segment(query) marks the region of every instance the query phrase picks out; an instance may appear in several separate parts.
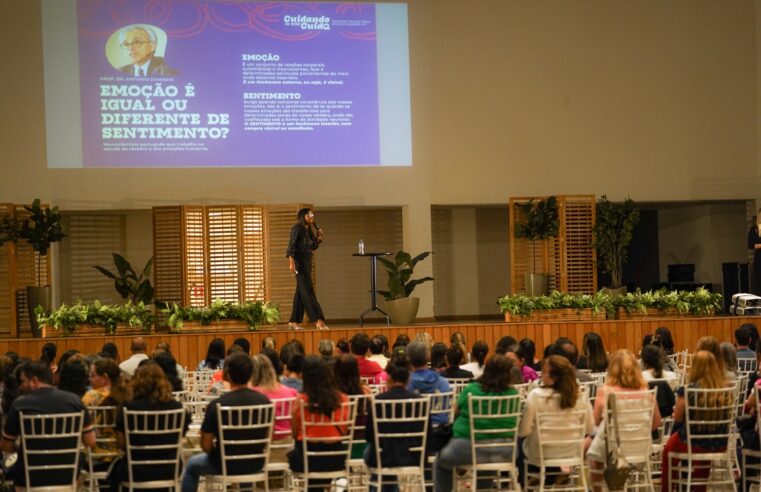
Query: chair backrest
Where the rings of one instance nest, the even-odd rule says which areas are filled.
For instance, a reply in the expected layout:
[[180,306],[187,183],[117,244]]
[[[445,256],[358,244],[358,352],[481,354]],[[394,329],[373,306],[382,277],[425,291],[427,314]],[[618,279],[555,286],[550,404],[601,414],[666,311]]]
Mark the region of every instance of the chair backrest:
[[372,402],[372,394],[360,394],[356,395],[348,395],[350,401],[356,402],[355,409],[356,414],[354,423],[353,438],[353,442],[364,442],[365,431],[367,424],[367,418],[371,408]]
[[446,378],[449,384],[450,388],[454,393],[457,398],[463,390],[472,380],[471,378]]
[[217,406],[218,442],[222,464],[222,473],[225,479],[229,476],[254,475],[267,467],[269,456],[269,448],[272,437],[275,418],[275,405],[270,403],[261,405],[241,406]]
[[186,414],[184,408],[169,410],[136,411],[124,408],[124,413],[126,452],[128,471],[128,479],[131,484],[140,482],[143,487],[149,483],[154,487],[174,487],[179,476],[181,444]]
[[186,409],[190,416],[191,420],[190,424],[193,425],[193,424],[200,425],[204,421],[205,413],[209,403],[209,400],[201,400],[199,401],[188,401],[183,403],[183,407]]
[[188,380],[192,380],[189,386],[192,386],[193,390],[193,396],[199,399],[208,394],[212,384],[213,376],[216,371],[209,369],[194,371],[189,373]]
[[585,391],[590,402],[590,404],[594,406],[595,401],[597,392],[599,386],[598,381],[595,380],[591,381],[579,382],[580,387]]
[[756,371],[757,369],[757,358],[737,358],[738,368],[738,372],[748,375]]
[[380,383],[378,384],[368,384],[373,394],[376,395],[384,392],[388,389],[386,383]]
[[446,415],[448,423],[454,423],[455,407],[455,395],[453,390],[448,392],[436,393],[430,393],[422,395],[429,398],[430,402],[430,416],[439,415]]
[[93,460],[96,459],[115,456],[118,452],[118,448],[115,429],[117,410],[117,406],[90,406],[88,410],[95,434],[96,442],[94,448],[88,450],[88,463],[90,467],[90,472],[92,473]]
[[517,384],[513,385],[514,388],[518,390],[521,397],[525,399],[526,395],[527,396],[529,385],[530,387],[531,383],[520,383],[522,384]]
[[389,400],[373,400],[373,415],[374,445],[375,457],[378,467],[389,467],[391,462],[395,466],[419,466],[422,472],[426,456],[426,439],[430,418],[430,413],[432,398],[436,395],[426,395],[420,398]]
[[74,491],[76,487],[84,417],[84,411],[71,413],[35,415],[20,414],[21,432],[21,440],[27,489],[50,486],[71,486]]
[[652,448],[652,426],[654,411],[657,400],[656,394],[658,390],[654,389],[639,391],[613,392],[608,393],[605,411],[605,421],[606,437],[608,441],[608,449],[619,449],[621,454],[631,462],[645,463],[649,460]]
[[[539,463],[546,462],[560,463],[571,465],[584,465],[584,442],[586,429],[587,409],[569,409],[561,411],[537,412],[535,416],[535,425],[539,446]],[[580,397],[586,398],[586,390],[582,389]]]
[[293,406],[296,400],[296,397],[289,398],[271,399],[271,401],[275,408],[274,415],[275,423],[273,433],[273,440],[276,441],[290,438],[292,436],[291,423],[293,410]]
[[[304,461],[304,474],[309,475],[309,465],[311,460],[340,461],[345,465],[350,455],[356,412],[356,400],[351,400],[341,403],[340,407],[329,416],[310,412],[309,416],[305,412],[305,402],[302,398],[297,401],[302,416],[301,423],[302,446]],[[339,436],[333,435],[336,429],[341,431]]]
[[744,415],[744,399],[747,392],[748,380],[748,373],[738,373],[735,382],[737,392],[735,397],[737,406],[736,415]]
[[469,425],[471,436],[472,466],[478,466],[478,450],[485,448],[512,448],[512,461],[513,465],[518,454],[517,445],[518,431],[522,409],[523,397],[519,394],[500,396],[474,396],[471,392],[468,396]]
[[190,394],[188,390],[183,390],[181,391],[173,391],[172,394],[174,399],[182,403],[183,403],[190,400]]
[[686,407],[685,422],[687,437],[689,447],[699,447],[707,449],[714,449],[725,447],[729,438],[736,411],[736,405],[737,385],[732,385],[724,388],[710,389],[695,388],[687,386],[685,390],[685,403]]

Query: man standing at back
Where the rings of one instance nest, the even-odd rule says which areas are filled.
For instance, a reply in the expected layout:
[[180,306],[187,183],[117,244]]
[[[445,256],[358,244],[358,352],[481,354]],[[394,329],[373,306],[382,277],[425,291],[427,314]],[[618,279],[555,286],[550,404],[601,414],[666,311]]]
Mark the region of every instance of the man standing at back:
[[[20,389],[23,394],[14,401],[9,412],[3,433],[2,452],[9,453],[16,451],[15,441],[21,434],[21,415],[43,415],[84,412],[82,441],[86,447],[93,447],[96,441],[89,415],[82,401],[73,393],[59,390],[52,385],[52,374],[48,365],[40,361],[24,363],[19,369]],[[35,487],[68,482],[72,482],[70,474],[65,470],[50,469],[44,472],[35,474],[31,485]],[[26,487],[23,452],[21,448],[17,462],[12,466],[7,475],[17,487]],[[54,465],[61,456],[51,452],[42,458],[36,457],[35,465]],[[53,435],[50,445],[53,451],[58,444],[65,445],[60,438],[56,440]],[[40,459],[51,460],[41,464]]]
[[137,337],[132,340],[130,348],[132,355],[126,360],[119,365],[120,369],[129,377],[133,376],[140,362],[149,358],[146,354],[146,343],[142,337]]
[[[200,477],[207,474],[222,474],[221,456],[219,446],[220,439],[217,412],[217,406],[226,407],[261,405],[270,403],[269,399],[262,394],[249,388],[248,383],[253,375],[253,364],[251,358],[243,352],[237,351],[231,354],[225,359],[224,370],[224,379],[230,383],[230,391],[209,403],[201,428],[201,447],[204,452],[191,457],[188,461],[182,479],[182,492],[193,492],[197,490]],[[250,474],[255,473],[263,468],[265,462],[260,463],[259,470],[236,467],[236,459],[228,463],[228,474]],[[237,445],[235,449],[242,454],[255,454],[262,451],[254,449],[243,449]],[[246,436],[247,439],[258,439],[265,436]],[[237,462],[238,465],[246,464],[247,460]]]

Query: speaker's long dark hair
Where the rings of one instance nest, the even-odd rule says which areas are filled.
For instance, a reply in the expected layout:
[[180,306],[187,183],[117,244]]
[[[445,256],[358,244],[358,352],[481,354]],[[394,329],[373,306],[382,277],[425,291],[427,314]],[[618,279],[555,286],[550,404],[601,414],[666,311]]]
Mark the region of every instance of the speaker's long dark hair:
[[311,210],[310,208],[303,208],[298,211],[297,216],[297,222],[302,225],[302,226],[307,227],[307,223],[305,217]]

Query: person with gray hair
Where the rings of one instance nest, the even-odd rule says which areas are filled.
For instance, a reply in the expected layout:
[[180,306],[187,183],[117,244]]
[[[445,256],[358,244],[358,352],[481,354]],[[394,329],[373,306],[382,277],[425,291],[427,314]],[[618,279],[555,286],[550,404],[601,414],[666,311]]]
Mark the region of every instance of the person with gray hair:
[[125,50],[131,62],[119,68],[121,72],[139,77],[150,76],[172,76],[178,74],[178,71],[166,65],[164,58],[154,55],[159,41],[155,29],[151,26],[143,24],[132,24],[121,29],[118,36],[119,46]]
[[[429,368],[430,356],[430,348],[422,341],[416,341],[409,344],[406,348],[405,354],[410,362],[412,373],[407,388],[408,390],[421,394],[429,394],[447,392],[451,390],[448,381],[436,371]],[[448,424],[448,416],[445,414],[437,414],[431,417],[432,425]]]
[[318,351],[321,357],[326,360],[332,360],[335,350],[335,343],[330,339],[323,339],[319,341],[318,347]]

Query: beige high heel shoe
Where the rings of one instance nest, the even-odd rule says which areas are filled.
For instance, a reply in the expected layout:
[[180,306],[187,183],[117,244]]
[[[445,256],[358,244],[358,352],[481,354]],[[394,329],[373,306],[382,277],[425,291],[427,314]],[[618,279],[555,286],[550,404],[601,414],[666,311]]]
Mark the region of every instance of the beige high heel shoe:
[[299,326],[298,324],[293,322],[289,322],[288,324],[288,328],[291,330],[303,330],[303,327]]

